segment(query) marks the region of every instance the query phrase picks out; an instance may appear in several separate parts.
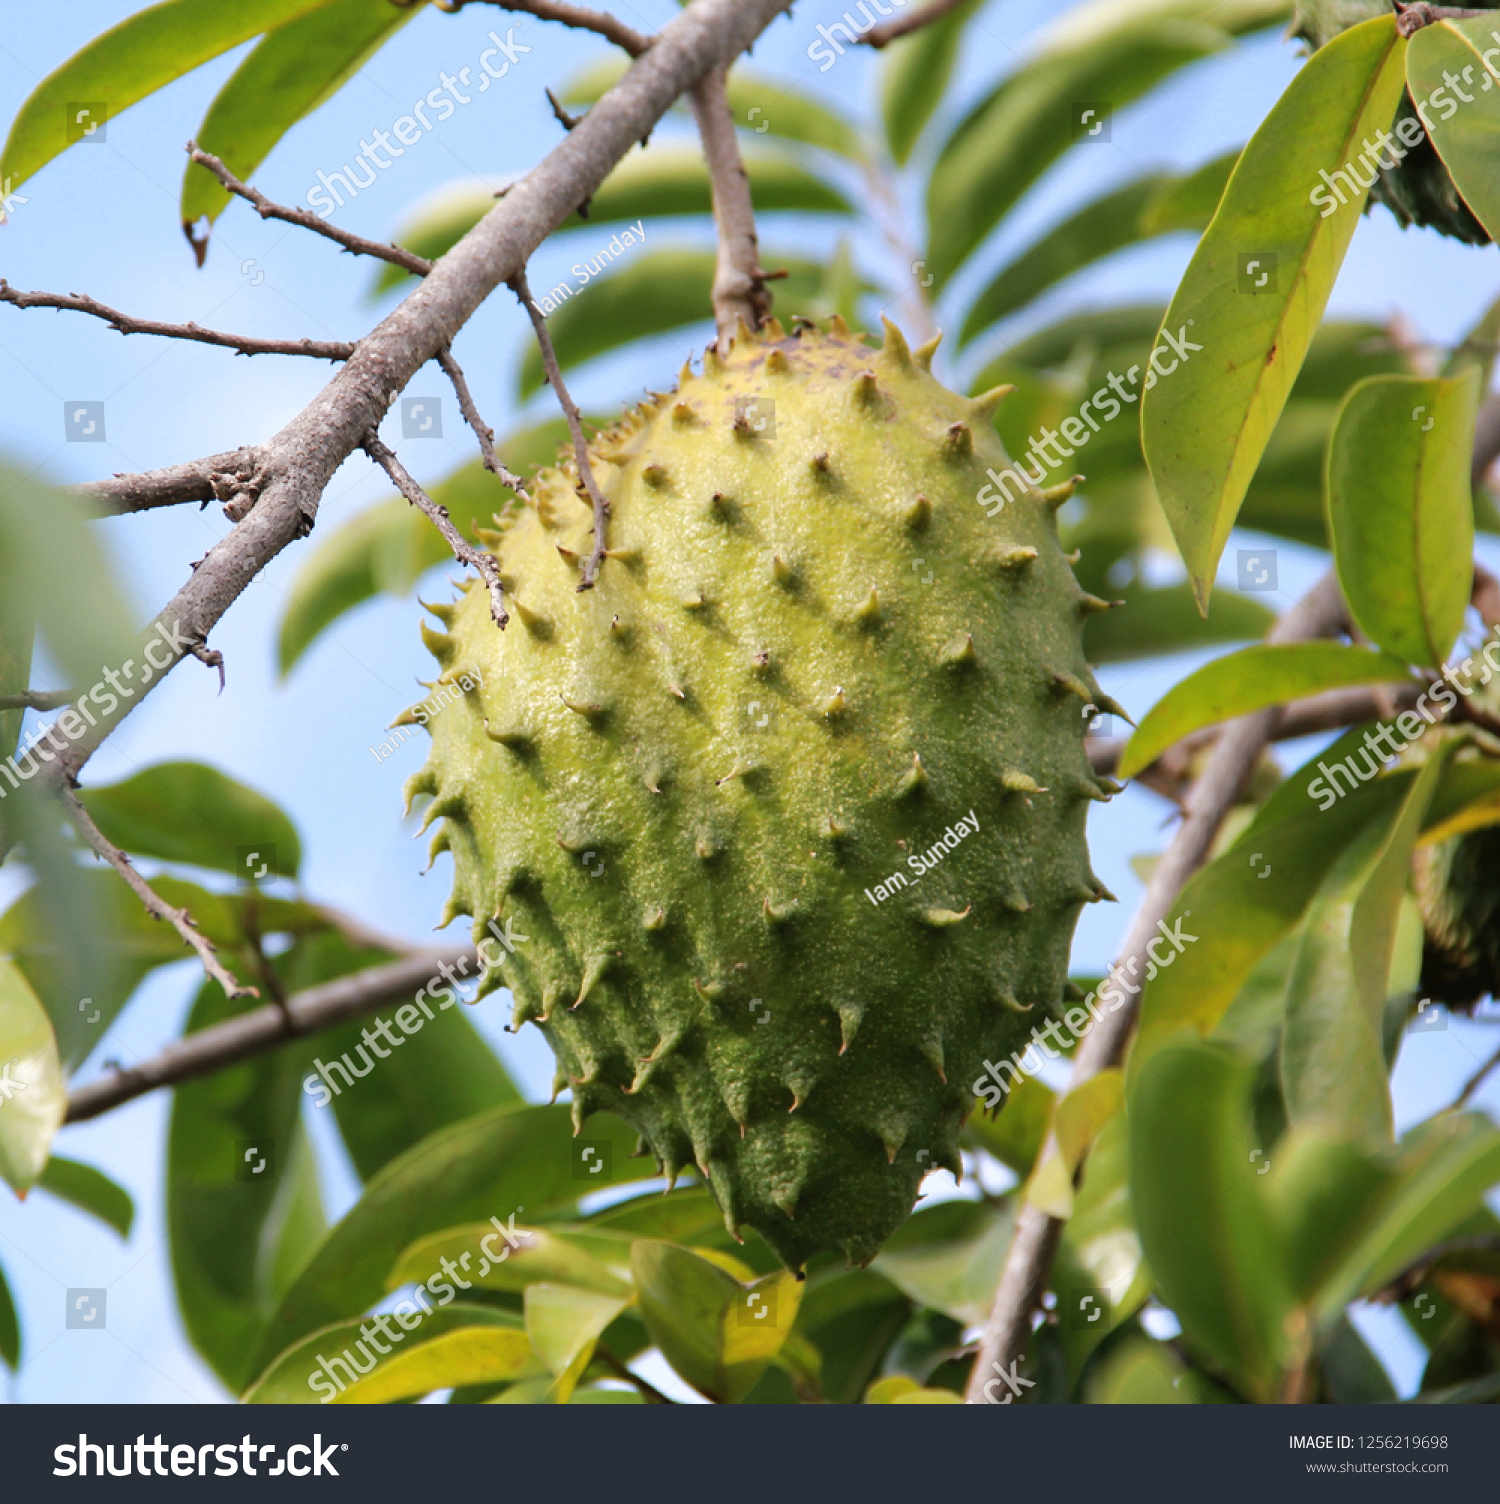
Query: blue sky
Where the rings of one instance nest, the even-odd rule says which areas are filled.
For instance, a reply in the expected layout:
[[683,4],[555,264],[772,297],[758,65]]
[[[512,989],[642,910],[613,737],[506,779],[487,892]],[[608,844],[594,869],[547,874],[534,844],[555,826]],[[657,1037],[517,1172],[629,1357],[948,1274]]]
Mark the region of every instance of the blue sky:
[[[340,620],[284,682],[276,677],[273,642],[289,584],[308,547],[296,544],[268,567],[212,636],[229,669],[224,695],[209,671],[189,661],[125,723],[89,766],[89,782],[110,782],[166,757],[208,760],[281,802],[302,828],[306,891],[415,941],[428,936],[447,890],[445,862],[421,878],[425,855],[401,817],[400,785],[424,755],[413,741],[382,762],[369,751],[429,669],[414,600],[379,599]],[[374,271],[323,241],[234,205],[218,223],[205,268],[196,269],[176,218],[183,146],[242,51],[213,62],[109,123],[107,141],[70,150],[23,187],[27,200],[0,231],[0,274],[20,288],[86,292],[138,315],[284,337],[358,338],[396,299],[370,300]],[[101,1166],[136,1195],[138,1226],[125,1246],[96,1223],[38,1194],[22,1206],[0,1198],[0,1255],[22,1308],[27,1362],[1,1389],[11,1401],[221,1402],[228,1397],[186,1343],[172,1303],[161,1179],[167,1100],[158,1094],[62,1134],[59,1151]],[[256,357],[116,333],[80,315],[0,308],[0,455],[62,483],[159,465],[269,438],[319,391],[330,369],[313,361]],[[1154,166],[1194,166],[1243,141],[1296,71],[1296,51],[1271,34],[1189,69],[1145,104],[1119,113],[1108,145],[1075,154],[1025,201],[994,249],[1002,256],[1110,184]],[[414,203],[459,180],[519,175],[558,140],[543,91],[604,50],[596,40],[533,22],[517,34],[530,49],[500,82],[436,127],[335,218],[350,230],[388,238]],[[333,171],[440,79],[476,62],[489,32],[526,21],[477,3],[455,17],[424,9],[344,90],[286,138],[255,178],[273,199],[300,203],[320,168]],[[1359,227],[1330,311],[1384,319],[1399,310],[1421,337],[1441,342],[1459,336],[1496,294],[1500,255],[1399,228],[1381,210]],[[1095,866],[1122,903],[1090,908],[1077,933],[1075,970],[1106,966],[1141,890],[1128,860],[1165,844],[1164,805],[1134,790],[1092,816]],[[184,507],[101,524],[139,614],[153,613],[228,525],[217,510]],[[44,74],[135,7],[126,0],[76,0],[66,7],[12,6],[0,42],[0,113],[8,119]],[[821,74],[806,50],[843,0],[805,0],[758,45],[753,65],[876,126],[875,58],[858,48]],[[482,411],[500,432],[552,411],[549,393],[518,404],[515,379],[527,332],[511,297],[498,295],[456,343]],[[1192,245],[1179,236],[1122,255],[1050,294],[1025,320],[1042,323],[1076,307],[1171,294]],[[1412,1038],[1396,1076],[1403,1124],[1443,1103],[1491,1047],[1486,1025],[1455,1022],[1447,1031]],[[1022,56],[1035,30],[1062,9],[1032,0],[996,0],[971,26],[949,112]],[[82,1071],[147,1056],[179,1032],[197,978],[187,962],[155,976]],[[584,409],[604,410],[669,383],[685,356],[711,335],[707,323],[690,337],[666,336],[629,358],[598,361],[573,383]],[[433,482],[472,453],[437,370],[427,367],[407,394],[444,398],[444,438],[404,440],[390,422],[386,436],[418,479]],[[496,996],[473,1014],[530,1095],[546,1097],[552,1062],[538,1033],[501,1034],[508,1003]],[[323,498],[316,539],[389,491],[363,457],[344,464]],[[1194,661],[1183,655],[1104,672],[1105,688],[1138,713]],[[826,221],[769,216],[761,226],[770,265],[778,248],[829,254],[835,239]],[[610,235],[585,228],[538,252],[530,281],[548,288]],[[75,1286],[110,1290],[105,1333],[64,1330],[64,1291]],[[1370,1317],[1366,1328],[1403,1385],[1414,1384],[1412,1341],[1388,1318]],[[65,443],[62,405],[81,400],[105,403],[107,443]],[[1280,543],[1280,610],[1316,577],[1316,556]],[[356,1190],[337,1143],[320,1131],[327,1201],[342,1211]],[[639,26],[658,27],[676,12],[669,0],[631,0],[612,9]],[[890,268],[873,220],[855,249],[869,271]],[[0,871],[0,905],[14,898],[25,875]],[[984,351],[943,374],[955,382],[973,371]],[[434,571],[422,593],[442,595],[444,571]],[[691,238],[648,226],[658,244]]]

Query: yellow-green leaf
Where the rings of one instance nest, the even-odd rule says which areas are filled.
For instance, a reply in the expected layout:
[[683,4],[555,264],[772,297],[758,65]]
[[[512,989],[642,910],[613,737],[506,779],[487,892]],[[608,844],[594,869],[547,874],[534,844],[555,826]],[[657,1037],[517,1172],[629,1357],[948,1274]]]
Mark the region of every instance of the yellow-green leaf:
[[19,967],[10,960],[0,961],[0,1178],[22,1193],[39,1179],[49,1156],[52,1140],[65,1115],[67,1095],[52,1027],[42,1006]]
[[439,1390],[467,1385],[492,1383],[518,1376],[536,1361],[525,1332],[471,1325],[398,1352],[369,1376],[339,1393],[333,1404],[383,1404],[423,1395]]

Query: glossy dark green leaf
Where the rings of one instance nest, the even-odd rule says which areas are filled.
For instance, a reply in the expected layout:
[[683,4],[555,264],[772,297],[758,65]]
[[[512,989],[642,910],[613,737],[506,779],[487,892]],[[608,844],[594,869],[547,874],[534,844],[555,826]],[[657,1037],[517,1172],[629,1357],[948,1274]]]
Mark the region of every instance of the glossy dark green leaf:
[[1180,230],[1200,231],[1207,228],[1217,208],[1228,180],[1240,155],[1240,149],[1235,149],[1209,161],[1190,172],[1164,180],[1142,211],[1138,227],[1141,237],[1153,236]]
[[1401,95],[1404,42],[1396,35],[1394,18],[1386,15],[1355,25],[1312,55],[1247,145],[1167,312],[1164,329],[1188,332],[1204,350],[1143,397],[1142,433],[1151,472],[1199,600],[1206,607],[1219,558],[1245,494],[1312,339],[1365,200],[1363,188],[1343,207],[1320,182],[1319,170],[1336,171],[1360,151],[1360,138],[1391,122]]
[[710,1234],[723,1232],[723,1215],[709,1191],[704,1187],[683,1185],[665,1195],[655,1192],[635,1196],[593,1213],[585,1223],[590,1230],[650,1237],[686,1244],[710,1241]]
[[[216,96],[195,138],[204,150],[220,158],[236,176],[246,183],[288,130],[330,98],[420,7],[396,7],[387,0],[332,0],[270,31],[251,51]],[[184,177],[180,214],[185,226],[194,226],[201,217],[213,222],[230,201],[227,191],[204,167],[190,163]],[[455,106],[445,100],[450,115]]]
[[5,1277],[3,1267],[0,1267],[0,1360],[14,1372],[20,1365],[21,1341],[18,1316],[12,1295]]
[[1207,618],[1199,613],[1190,588],[1186,584],[1148,589],[1134,583],[1117,592],[1124,606],[1088,617],[1085,627],[1085,646],[1090,663],[1116,662],[1206,644],[1262,638],[1275,620],[1274,614],[1251,596],[1225,592],[1216,599]]
[[1333,866],[1308,911],[1299,951],[1290,976],[1280,1055],[1280,1077],[1289,1119],[1294,1125],[1318,1123],[1372,1144],[1386,1143],[1392,1133],[1393,1115],[1384,1051],[1383,1026],[1400,906],[1408,885],[1413,851],[1426,809],[1442,771],[1443,756],[1433,756],[1407,786],[1404,799],[1381,820],[1370,822]]
[[94,116],[77,119],[83,101],[107,107],[106,127],[128,107],[204,63],[260,33],[282,25],[323,5],[329,0],[165,0],[131,15],[93,40],[44,79],[19,108],[0,158],[0,177],[18,186],[70,144],[83,139]]
[[1136,179],[1084,205],[1032,243],[997,272],[975,299],[960,328],[958,345],[964,345],[1068,276],[1141,239],[1139,224],[1143,211],[1172,180],[1158,174]]
[[978,8],[978,0],[965,0],[944,17],[885,47],[881,71],[880,98],[887,143],[892,157],[899,166],[906,163],[921,134],[942,99],[951,78],[966,25]]
[[[585,232],[566,244],[580,257],[573,279],[586,284],[581,268],[600,258],[630,253],[638,242],[636,231],[628,243],[603,227],[643,222],[647,243],[654,243],[661,232],[654,222],[662,217],[712,214],[711,186],[700,149],[670,142],[629,153],[589,201],[587,219],[574,213],[559,229]],[[810,172],[786,154],[749,150],[742,155],[757,213],[787,211],[850,214],[854,208],[839,190]],[[446,189],[403,222],[394,238],[397,243],[431,260],[442,256],[495,206],[495,190],[481,183]],[[388,263],[375,280],[376,294],[404,281],[409,274]]]
[[[649,335],[659,334],[711,319],[715,254],[711,252],[681,248],[646,251],[617,270],[587,276],[580,284],[576,275],[550,289],[532,288],[537,301],[545,313],[560,366],[567,369]],[[817,263],[767,250],[761,258],[768,269],[789,269],[791,276],[774,284],[777,311],[786,316],[796,313],[816,314],[821,311],[822,267]],[[539,350],[533,343],[527,347],[520,374],[520,395],[526,397],[539,390],[545,382]]]
[[[294,823],[273,801],[207,764],[182,761],[154,764],[120,782],[81,790],[80,799],[108,840],[132,855],[202,867],[247,878],[270,875],[296,878],[300,863],[300,840]],[[257,861],[246,866],[253,853]]]
[[1203,1044],[1163,1047],[1142,1069],[1132,1091],[1130,1108],[1131,1198],[1141,1245],[1163,1299],[1181,1321],[1186,1342],[1231,1376],[1246,1395],[1263,1402],[1275,1396],[1289,1338],[1283,1322],[1292,1309],[1292,1294],[1285,1281],[1276,1228],[1253,1164],[1249,1109],[1253,1069],[1221,1048]]
[[9,960],[0,960],[0,1069],[7,1086],[0,1104],[0,1177],[15,1190],[23,1193],[38,1180],[48,1159],[51,1143],[66,1113],[67,1094],[53,1030],[46,1013],[18,965]]
[[1481,373],[1473,367],[1454,378],[1376,377],[1359,383],[1348,395],[1330,443],[1327,475],[1330,524],[1340,583],[1355,621],[1373,642],[1410,662],[1440,668],[1463,625],[1472,583],[1473,510],[1469,475]]
[[134,1204],[129,1192],[95,1167],[53,1154],[37,1183],[39,1188],[87,1212],[109,1225],[124,1239],[129,1238],[134,1216]]
[[[386,1166],[366,1185],[363,1197],[329,1233],[305,1265],[270,1324],[260,1349],[260,1367],[311,1329],[344,1318],[381,1298],[387,1275],[404,1248],[423,1235],[494,1216],[535,1218],[603,1184],[641,1179],[652,1173],[648,1162],[630,1158],[637,1136],[617,1119],[601,1113],[588,1119],[582,1138],[574,1140],[568,1107],[502,1107],[440,1130]],[[577,1172],[579,1147],[592,1144],[609,1155],[612,1168],[586,1182]]]

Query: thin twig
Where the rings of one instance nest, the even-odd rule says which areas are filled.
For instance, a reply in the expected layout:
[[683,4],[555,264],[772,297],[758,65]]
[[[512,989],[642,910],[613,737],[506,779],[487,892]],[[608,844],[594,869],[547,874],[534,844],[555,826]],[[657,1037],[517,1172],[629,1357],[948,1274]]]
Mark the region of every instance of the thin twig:
[[859,38],[862,43],[877,49],[881,49],[900,38],[941,19],[962,4],[964,0],[932,0],[928,5],[919,10],[884,23],[871,29]]
[[544,90],[555,118],[563,127],[567,131],[571,132],[580,122],[583,116],[575,116],[565,109],[550,87]]
[[72,702],[73,692],[69,690],[55,691],[40,691],[27,690],[16,693],[0,695],[0,712],[19,709],[43,711],[55,709]]
[[700,80],[690,94],[712,186],[712,200],[718,243],[713,300],[720,349],[726,353],[742,322],[753,333],[770,312],[773,300],[765,285],[767,276],[760,264],[753,206],[748,177],[739,149],[738,137],[726,87],[727,69],[717,69]]
[[[332,240],[349,252],[385,260],[419,276],[426,276],[434,263],[397,245],[370,240],[337,227],[311,210],[276,204],[255,188],[240,181],[218,157],[189,142],[187,149],[191,159],[212,173],[229,192],[251,202],[263,219],[275,219],[302,227]],[[194,247],[201,263],[206,243],[194,240]]]
[[529,504],[531,499],[522,482],[500,459],[494,445],[494,433],[482,419],[467,383],[464,373],[449,349],[444,349],[437,357],[439,365],[448,376],[455,390],[462,415],[474,432],[478,441],[484,466],[520,498]]
[[103,320],[121,334],[147,334],[228,348],[245,355],[272,354],[292,355],[334,360],[347,360],[357,346],[347,341],[275,340],[226,333],[203,328],[195,323],[175,324],[136,318],[113,309],[88,295],[19,291],[0,278],[0,301],[20,308],[41,307],[85,313]]
[[433,522],[458,560],[474,568],[485,582],[489,593],[492,616],[498,627],[503,629],[509,620],[504,604],[503,588],[497,562],[493,556],[472,546],[451,522],[447,508],[436,503],[406,470],[394,454],[372,430],[365,438],[362,446],[370,457],[384,469],[402,495]]
[[1445,19],[1473,19],[1493,15],[1491,10],[1455,8],[1421,3],[1405,5],[1396,0],[1395,6],[1397,31],[1402,37],[1409,38],[1426,26]]
[[173,909],[141,877],[125,854],[102,834],[72,789],[62,788],[57,792],[64,808],[90,848],[116,869],[153,918],[169,923],[196,952],[207,975],[221,986],[229,998],[260,996],[255,988],[242,985],[219,961],[213,943],[198,930],[188,909]]
[[563,409],[570,432],[580,477],[592,504],[594,521],[594,542],[577,589],[581,592],[594,587],[607,545],[607,520],[610,508],[594,476],[588,456],[581,415],[564,382],[544,316],[533,298],[524,267],[508,283],[530,316],[548,379]]
[[1465,1107],[1473,1095],[1500,1063],[1500,1050],[1497,1050],[1470,1076],[1458,1094],[1445,1111],[1456,1112]]
[[[558,22],[574,28],[594,32],[619,46],[633,57],[639,57],[651,47],[654,38],[635,30],[608,13],[594,10],[565,0],[488,0],[504,9],[533,15],[539,19]],[[457,12],[467,0],[449,0],[442,8]]]
[[631,1370],[612,1353],[601,1346],[596,1348],[594,1355],[618,1377],[634,1386],[649,1403],[670,1405],[676,1403],[644,1378]]
[[[1224,817],[1244,789],[1282,713],[1278,706],[1240,717],[1225,726],[1203,772],[1190,793],[1176,836],[1158,863],[1111,975],[1141,975],[1148,959],[1146,952],[1185,884],[1207,858]],[[1011,1372],[1023,1358],[1034,1311],[1038,1308],[1062,1231],[1063,1223],[1028,1202],[1022,1207],[968,1385],[967,1398],[972,1403],[986,1403],[985,1385],[999,1382],[991,1375]],[[1337,635],[1348,616],[1335,575],[1330,570],[1270,631],[1269,642],[1287,643]],[[1122,1058],[1137,1016],[1137,997],[1117,1012],[1108,1012],[1078,1045],[1067,1090],[1073,1091]],[[1057,1152],[1055,1140],[1049,1135],[1037,1162]]]
[[211,1074],[276,1048],[292,1037],[303,1037],[335,1026],[389,1003],[407,1001],[428,982],[472,974],[476,959],[473,949],[423,950],[291,995],[283,1008],[272,1003],[181,1038],[138,1065],[111,1074],[76,1090],[70,1097],[66,1122],[88,1120],[149,1092]]

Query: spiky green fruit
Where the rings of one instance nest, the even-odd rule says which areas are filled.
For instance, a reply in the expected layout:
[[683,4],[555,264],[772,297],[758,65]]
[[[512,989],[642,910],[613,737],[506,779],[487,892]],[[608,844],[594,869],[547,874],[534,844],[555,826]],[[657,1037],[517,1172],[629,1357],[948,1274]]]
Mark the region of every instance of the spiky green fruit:
[[923,1176],[937,1165],[959,1171],[958,1132],[986,1058],[1003,1061],[1059,1001],[1079,906],[1105,894],[1089,867],[1083,828],[1097,788],[1082,744],[1097,692],[1081,648],[1082,596],[1057,542],[1052,501],[1029,491],[991,518],[975,500],[989,469],[1009,466],[988,417],[995,402],[947,392],[892,326],[878,354],[836,321],[833,331],[769,329],[684,372],[676,395],[645,404],[593,443],[591,463],[611,504],[608,557],[596,589],[577,590],[593,527],[571,463],[539,476],[534,497],[493,540],[515,616],[497,631],[483,588],[440,610],[449,632],[425,633],[450,683],[477,669],[480,683],[431,717],[432,756],[410,789],[429,794],[456,871],[450,912],[509,919],[519,940],[483,982],[512,989],[516,1020],[539,1023],[573,1092],[575,1123],[604,1108],[633,1123],[668,1175],[696,1163],[731,1227],[753,1225],[792,1268],[828,1248],[865,1263],[910,1211]]
[[1418,849],[1414,862],[1415,890],[1424,925],[1425,937],[1420,985],[1422,996],[1467,1011],[1486,995],[1500,997],[1500,827],[1489,826]]

